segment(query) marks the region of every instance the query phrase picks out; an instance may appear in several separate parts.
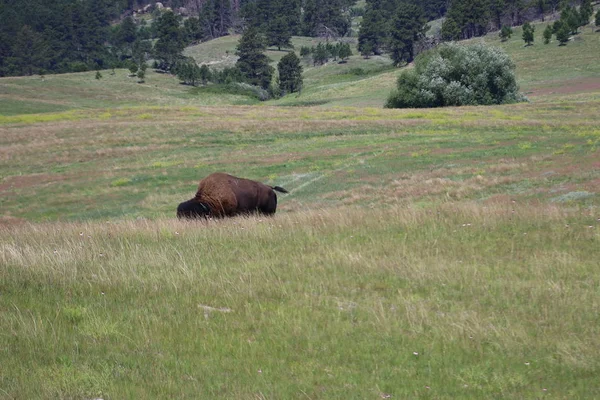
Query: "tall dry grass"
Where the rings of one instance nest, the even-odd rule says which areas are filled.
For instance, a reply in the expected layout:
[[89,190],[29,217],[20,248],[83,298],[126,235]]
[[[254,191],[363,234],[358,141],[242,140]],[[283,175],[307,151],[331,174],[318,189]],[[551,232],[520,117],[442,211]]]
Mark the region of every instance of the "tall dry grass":
[[538,397],[550,392],[556,397],[593,397],[599,393],[594,378],[599,368],[599,289],[600,226],[589,210],[550,206],[536,207],[509,202],[493,205],[447,203],[427,210],[402,205],[376,210],[353,208],[301,212],[268,218],[254,217],[215,221],[188,222],[166,219],[76,223],[26,224],[0,229],[0,302],[3,333],[0,338],[1,387],[7,397],[88,397],[303,398],[435,397],[440,398]]

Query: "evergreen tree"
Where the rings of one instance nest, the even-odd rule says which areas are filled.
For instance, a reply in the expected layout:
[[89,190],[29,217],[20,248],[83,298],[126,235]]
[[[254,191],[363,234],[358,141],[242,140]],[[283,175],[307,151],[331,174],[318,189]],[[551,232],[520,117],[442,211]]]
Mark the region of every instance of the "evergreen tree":
[[203,4],[199,16],[200,23],[204,28],[204,36],[207,38],[212,39],[226,35],[233,22],[231,4],[229,0],[206,0]]
[[352,51],[349,43],[342,43],[340,46],[339,52],[339,56],[343,63],[345,63],[348,58],[352,55]]
[[182,52],[185,46],[184,36],[182,31],[179,26],[179,18],[171,11],[167,11],[162,14],[157,23],[157,31],[158,39],[154,46],[154,54],[159,64],[160,68],[166,71],[171,70],[182,57]]
[[582,1],[579,12],[580,18],[580,26],[584,26],[590,23],[589,22],[589,21],[593,14],[593,8],[591,2],[591,0],[582,0]]
[[240,39],[236,53],[240,57],[236,63],[236,67],[241,73],[248,83],[267,89],[270,85],[273,72],[273,68],[269,64],[269,59],[264,53],[266,49],[265,39],[257,28],[253,27],[249,27],[244,33]]
[[146,64],[142,64],[141,68],[138,70],[137,75],[138,79],[138,83],[144,83],[145,81],[146,71],[147,67]]
[[123,45],[127,45],[131,46],[137,39],[137,35],[136,26],[132,18],[128,15],[118,27],[113,40],[115,45],[121,46]]
[[411,4],[401,4],[397,10],[390,29],[390,38],[388,44],[392,59],[396,65],[406,62],[409,63],[413,61],[415,54],[415,44],[424,34],[426,30],[426,22],[423,16],[422,10],[418,6]]
[[343,36],[347,34],[351,26],[349,18],[343,14],[343,9],[345,4],[344,0],[309,0],[305,0],[303,11],[304,9],[302,31],[305,36],[319,36],[336,37]]
[[208,81],[212,79],[212,74],[208,66],[204,64],[200,66],[200,71],[199,69],[200,75],[200,79],[203,85],[206,85]]
[[267,46],[276,46],[280,51],[282,47],[289,48],[293,48],[291,41],[291,33],[289,29],[285,17],[276,17],[267,25],[266,32]]
[[502,41],[504,42],[511,38],[513,32],[511,27],[505,25],[502,28],[499,35]]
[[328,62],[329,57],[329,54],[326,48],[323,44],[324,43],[318,43],[317,47],[312,51],[313,57],[313,65],[322,65]]
[[199,18],[194,17],[190,17],[184,21],[183,30],[184,32],[185,42],[189,44],[196,43],[200,42],[204,36],[204,30],[200,22]]
[[16,37],[14,42],[12,54],[12,66],[17,74],[22,75],[32,75],[44,69],[48,61],[48,48],[46,43],[41,35],[33,30],[27,24],[21,28]]
[[522,37],[528,47],[529,46],[534,42],[534,35],[535,27],[533,26],[528,22],[526,22],[523,26],[523,30]]
[[368,57],[373,53],[377,55],[382,53],[381,52],[387,39],[387,27],[388,25],[385,20],[381,2],[377,0],[372,0],[368,2],[359,30],[358,41],[358,49],[362,55]]
[[553,34],[553,30],[551,25],[547,25],[543,33],[544,40],[544,44],[549,44]]
[[446,41],[450,41],[459,40],[461,36],[461,30],[457,22],[451,17],[447,17],[442,24],[441,33],[442,39]]
[[318,19],[318,9],[316,0],[305,0],[303,9],[302,26],[301,30],[304,36],[312,36],[316,35],[317,27],[319,22]]
[[476,36],[481,36],[487,32],[487,27],[489,23],[491,9],[489,5],[489,0],[453,0],[447,14],[447,18],[442,27],[442,35],[445,40],[467,39]]
[[307,46],[301,46],[300,51],[300,56],[304,58],[304,57],[308,57],[311,53],[311,49]]
[[599,9],[596,14],[595,19],[595,23],[596,27],[600,27],[600,9]]
[[301,89],[303,81],[302,74],[302,67],[300,64],[300,60],[294,52],[290,52],[283,57],[277,65],[279,77],[278,78],[278,85],[283,94],[290,93],[299,92]]
[[187,85],[194,86],[201,80],[201,73],[200,68],[192,58],[187,58],[187,59],[179,61],[174,69],[177,76],[183,83]]
[[541,19],[543,23],[545,19],[545,14],[547,6],[546,1],[547,0],[535,0],[536,7]]
[[579,14],[577,10],[567,5],[562,11],[560,21],[565,26],[569,29],[570,33],[574,35],[578,33],[578,30],[581,25],[581,19]]
[[129,68],[128,68],[131,74],[130,76],[135,76],[135,75],[139,69],[137,64],[134,62],[130,60],[129,64]]
[[570,35],[570,30],[567,24],[562,23],[560,23],[557,28],[555,25],[555,31],[556,37],[559,42],[559,45],[562,46],[566,45],[568,43]]
[[132,50],[132,60],[139,66],[145,63],[148,59],[152,51],[152,46],[150,42],[145,40],[138,40],[133,43]]

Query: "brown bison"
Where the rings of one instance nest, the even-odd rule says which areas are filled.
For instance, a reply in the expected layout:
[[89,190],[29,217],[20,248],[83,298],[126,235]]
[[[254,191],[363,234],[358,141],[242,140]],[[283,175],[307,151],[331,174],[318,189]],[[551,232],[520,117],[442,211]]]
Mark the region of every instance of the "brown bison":
[[271,215],[275,213],[277,205],[277,197],[274,191],[289,193],[284,189],[278,186],[272,187],[259,182],[237,177],[223,173],[213,173],[200,181],[195,197],[178,205],[177,212],[178,218],[222,217],[243,214],[248,214],[256,212]]

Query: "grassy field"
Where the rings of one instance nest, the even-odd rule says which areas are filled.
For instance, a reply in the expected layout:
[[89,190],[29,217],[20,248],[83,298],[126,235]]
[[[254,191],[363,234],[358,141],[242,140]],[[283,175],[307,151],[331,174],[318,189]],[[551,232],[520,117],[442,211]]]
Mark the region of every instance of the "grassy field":
[[[306,66],[304,93],[261,104],[247,97],[194,91],[168,75],[149,72],[146,83],[140,85],[123,70],[104,71],[100,81],[91,73],[0,79],[0,398],[99,398],[366,399],[393,398],[600,398],[600,209],[600,66],[594,61],[600,47],[600,35],[588,28],[565,47],[541,44],[542,25],[536,25],[536,45],[524,48],[517,29],[510,42],[502,44],[491,34],[485,40],[505,47],[516,61],[518,79],[531,101],[519,105],[418,110],[389,110],[381,108],[398,74],[385,58],[352,57],[346,65]],[[277,216],[194,222],[176,221],[176,204],[193,196],[199,179],[220,170],[287,188],[291,194],[280,196]],[[190,54],[219,62],[223,51],[235,44],[233,37],[212,44],[214,53],[189,48]]]

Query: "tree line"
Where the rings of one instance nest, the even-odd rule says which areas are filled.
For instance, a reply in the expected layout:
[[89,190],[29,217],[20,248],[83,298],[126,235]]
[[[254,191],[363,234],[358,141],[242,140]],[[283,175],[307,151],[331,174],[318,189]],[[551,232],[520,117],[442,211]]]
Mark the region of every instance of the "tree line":
[[[482,35],[493,29],[508,28],[561,11],[561,26],[554,25],[551,32],[561,42],[592,16],[590,0],[367,0],[365,6],[356,6],[356,0],[166,0],[165,4],[175,7],[188,7],[190,15],[185,18],[176,13],[160,11],[157,6],[149,17],[133,18],[132,13],[142,5],[152,3],[148,0],[26,0],[0,0],[0,76],[74,72],[139,65],[150,57],[157,60],[159,69],[170,70],[179,60],[183,49],[187,45],[254,28],[263,34],[267,45],[282,49],[291,48],[291,35],[321,37],[334,42],[348,35],[358,35],[358,49],[364,57],[388,53],[396,65],[412,61],[418,52],[434,45],[424,40],[428,21],[442,16],[446,16],[439,33],[439,40],[456,40]],[[316,48],[312,54],[316,65],[333,54]],[[352,17],[362,16],[358,31],[352,27]]]

